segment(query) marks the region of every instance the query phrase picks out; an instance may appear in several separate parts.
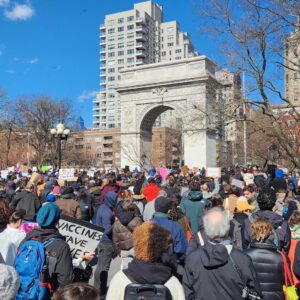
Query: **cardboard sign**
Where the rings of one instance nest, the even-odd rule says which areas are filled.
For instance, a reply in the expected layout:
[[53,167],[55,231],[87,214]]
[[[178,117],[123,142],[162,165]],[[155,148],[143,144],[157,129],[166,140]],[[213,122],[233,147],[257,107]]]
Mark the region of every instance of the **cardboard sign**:
[[78,258],[84,254],[84,252],[94,252],[96,249],[102,236],[104,230],[102,228],[87,222],[74,218],[67,216],[63,216],[59,221],[58,229],[61,234],[66,237],[66,241],[67,241],[70,247],[73,258]]
[[206,171],[206,177],[212,177],[217,178],[221,177],[221,168],[215,167],[208,167]]
[[39,183],[41,179],[41,175],[38,173],[33,173],[27,185],[28,187],[30,184],[37,185],[38,181]]
[[233,177],[231,184],[233,186],[235,186],[242,189],[244,185],[244,182],[240,180],[238,180],[234,178]]
[[181,172],[184,174],[182,175],[187,175],[189,171],[189,170],[188,166],[183,166],[182,168],[181,166]]
[[66,169],[60,169],[59,172],[59,177],[57,178],[62,179],[63,179],[67,180],[71,178],[74,178],[75,169],[73,168],[70,168]]

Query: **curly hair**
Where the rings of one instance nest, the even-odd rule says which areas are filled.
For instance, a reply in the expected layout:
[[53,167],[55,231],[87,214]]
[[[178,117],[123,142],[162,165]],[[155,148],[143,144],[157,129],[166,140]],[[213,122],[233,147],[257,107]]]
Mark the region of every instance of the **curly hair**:
[[12,211],[9,207],[7,203],[4,198],[0,198],[0,229],[1,229],[5,228],[8,223],[9,223],[9,219],[12,213]]
[[131,199],[132,193],[130,190],[122,190],[119,195],[118,198],[119,201],[122,201]]
[[293,212],[288,221],[289,226],[291,227],[295,225],[300,224],[300,211],[297,210],[293,211]]
[[273,230],[272,225],[269,220],[268,220],[264,218],[257,218],[256,220],[251,223],[250,233],[253,240],[254,239],[262,242],[264,241],[272,234]]
[[257,202],[260,210],[272,210],[276,202],[276,193],[274,189],[269,187],[264,187],[259,193],[257,198]]
[[54,295],[54,300],[100,300],[99,294],[97,290],[92,286],[85,283],[82,283],[79,282],[71,284],[59,289]]
[[154,222],[148,221],[139,226],[134,230],[133,237],[134,243],[135,257],[140,260],[147,262],[155,262],[159,261],[163,253],[167,252],[170,246],[171,242],[171,236],[169,231],[158,225]]

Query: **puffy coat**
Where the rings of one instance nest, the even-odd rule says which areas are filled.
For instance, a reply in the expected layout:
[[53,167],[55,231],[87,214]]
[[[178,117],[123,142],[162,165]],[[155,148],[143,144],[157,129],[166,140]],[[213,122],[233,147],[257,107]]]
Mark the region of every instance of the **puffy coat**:
[[260,294],[260,287],[251,259],[241,251],[233,248],[230,252],[223,244],[213,244],[208,241],[203,247],[199,248],[187,255],[185,263],[185,268],[183,278],[183,285],[185,293],[185,299],[190,300],[206,300],[220,299],[224,300],[241,299],[241,292],[244,286],[244,284],[238,274],[234,269],[232,262],[230,260],[228,252],[241,273],[244,281],[250,289],[255,290]]
[[280,216],[272,211],[264,210],[259,210],[251,215],[248,219],[245,220],[242,229],[243,248],[246,249],[250,243],[251,242],[250,231],[251,224],[251,220],[254,220],[260,217],[266,219],[270,221],[278,237],[278,250],[281,251],[282,249],[287,253],[289,248],[291,236],[291,233],[287,222]]
[[185,197],[181,200],[181,204],[180,205],[183,212],[188,218],[190,222],[192,232],[195,233],[198,231],[199,223],[199,221],[203,214],[203,211],[208,202],[208,200],[207,199],[203,199],[202,194],[200,191],[190,191],[187,197]]
[[79,219],[81,219],[81,211],[79,203],[75,200],[73,199],[74,195],[73,193],[71,194],[67,194],[63,195],[55,202],[59,207],[62,211],[63,214]]
[[134,217],[126,226],[121,223],[119,219],[114,222],[113,227],[113,241],[119,250],[128,250],[132,248],[133,246],[133,240],[132,236],[134,229],[143,223],[140,217]]
[[277,247],[270,241],[267,241],[263,243],[255,242],[251,242],[249,249],[245,250],[245,252],[252,260],[257,276],[257,278],[260,284],[264,300],[283,300],[285,299],[282,287],[284,283],[284,273],[283,262],[281,256],[277,251]]

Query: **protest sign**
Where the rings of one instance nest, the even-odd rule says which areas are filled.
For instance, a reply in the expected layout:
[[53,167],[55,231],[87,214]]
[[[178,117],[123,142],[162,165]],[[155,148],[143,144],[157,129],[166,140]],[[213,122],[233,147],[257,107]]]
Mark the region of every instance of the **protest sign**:
[[11,168],[10,166],[7,170],[10,172],[15,172],[15,167],[13,165]]
[[87,172],[87,176],[92,177],[94,177],[94,171],[90,170]]
[[7,179],[7,177],[9,173],[9,171],[7,170],[2,170],[0,171],[1,173],[1,178],[6,179]]
[[164,181],[165,180],[166,180],[167,177],[169,173],[169,170],[166,168],[161,168],[159,169],[159,173]]
[[244,185],[243,181],[233,178],[231,182],[231,185],[234,186],[235,186],[242,189]]
[[66,169],[60,169],[59,172],[59,177],[57,178],[61,179],[68,180],[72,178],[74,178],[75,169],[73,168],[68,168]]
[[189,171],[189,170],[188,166],[185,166],[181,167],[181,172],[185,175],[187,175]]
[[43,172],[47,172],[49,168],[47,167],[49,166],[41,166],[41,171]]
[[217,178],[221,177],[221,168],[215,167],[208,167],[206,171],[206,177],[212,177]]
[[36,185],[37,185],[37,184],[41,179],[41,175],[38,173],[33,173],[27,185],[29,187],[31,184]]
[[35,166],[33,166],[32,169],[33,172],[37,172],[38,170],[39,169]]
[[84,254],[84,252],[94,252],[96,249],[102,236],[104,230],[102,228],[87,222],[74,218],[67,216],[63,216],[59,221],[58,229],[61,234],[66,237],[66,240],[70,247],[72,256],[74,258],[78,258]]

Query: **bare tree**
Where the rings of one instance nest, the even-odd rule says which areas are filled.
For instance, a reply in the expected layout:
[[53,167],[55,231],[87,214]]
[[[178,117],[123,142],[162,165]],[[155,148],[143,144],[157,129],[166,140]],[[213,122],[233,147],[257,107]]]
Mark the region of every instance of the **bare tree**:
[[18,112],[18,126],[22,128],[29,136],[29,143],[34,148],[36,155],[36,162],[39,166],[43,163],[55,163],[56,147],[56,142],[50,134],[50,129],[58,123],[63,123],[67,125],[70,120],[71,114],[71,103],[65,100],[57,101],[47,96],[40,96],[36,97],[19,99],[16,104],[16,108]]
[[[285,63],[290,59],[285,56],[284,46],[292,31],[300,29],[296,18],[300,13],[300,1],[273,0],[213,0],[209,1],[199,0],[196,2],[204,20],[209,20],[202,26],[214,33],[214,38],[222,44],[223,53],[227,59],[226,66],[232,70],[238,72],[244,72],[248,81],[248,88],[245,102],[251,104],[255,109],[259,108],[264,115],[268,116],[270,123],[274,130],[274,136],[283,150],[285,151],[289,158],[296,167],[300,167],[300,157],[299,148],[295,146],[294,139],[291,139],[286,127],[282,121],[282,117],[273,106],[274,100],[278,99],[289,108],[295,120],[299,125],[300,117],[300,111],[289,99],[285,97],[280,87],[283,79],[284,69],[288,67],[293,69],[299,72],[299,60],[291,62],[292,66]],[[297,40],[299,45],[299,35],[296,34],[293,38]]]

